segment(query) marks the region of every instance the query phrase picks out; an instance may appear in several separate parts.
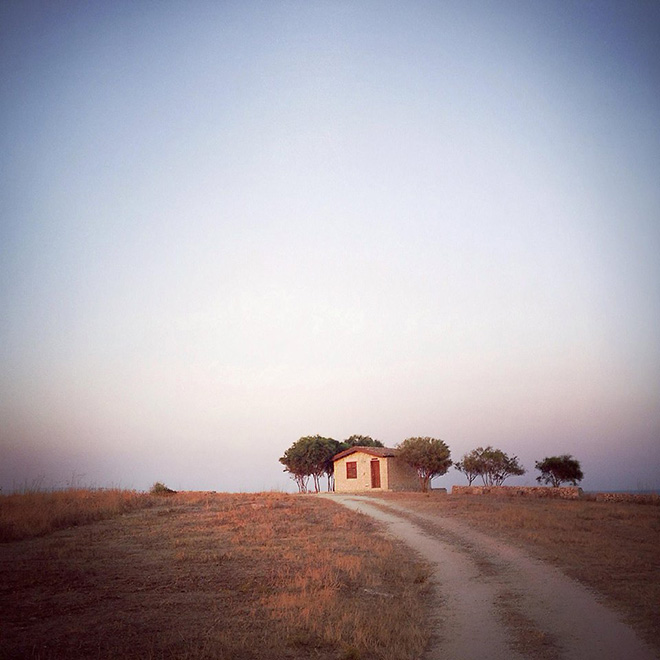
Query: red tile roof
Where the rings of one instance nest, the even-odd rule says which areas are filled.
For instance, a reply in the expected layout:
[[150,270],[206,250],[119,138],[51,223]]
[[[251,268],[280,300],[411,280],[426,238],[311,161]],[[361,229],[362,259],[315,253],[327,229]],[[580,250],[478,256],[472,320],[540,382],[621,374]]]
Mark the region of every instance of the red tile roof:
[[336,461],[353,453],[360,452],[366,453],[373,456],[385,458],[386,457],[393,457],[397,455],[397,449],[382,447],[375,447],[355,446],[338,453],[333,457],[333,461]]

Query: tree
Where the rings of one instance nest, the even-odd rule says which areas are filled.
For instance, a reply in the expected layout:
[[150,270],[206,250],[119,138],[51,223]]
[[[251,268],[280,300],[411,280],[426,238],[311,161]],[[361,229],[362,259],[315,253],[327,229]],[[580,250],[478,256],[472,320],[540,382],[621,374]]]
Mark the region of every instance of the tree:
[[324,438],[321,440],[325,441],[326,451],[324,462],[324,473],[327,478],[327,488],[328,492],[334,489],[334,456],[343,449],[342,443],[339,442],[331,438]]
[[435,476],[444,475],[452,464],[450,457],[450,451],[447,445],[441,440],[429,437],[410,437],[398,445],[398,454],[399,458],[410,465],[417,471],[422,491],[427,493],[431,479]]
[[485,448],[479,447],[464,455],[462,461],[456,464],[456,468],[467,476],[470,486],[476,477],[480,476],[485,486],[501,486],[508,477],[521,475],[525,473],[525,469],[520,465],[516,456],[510,457],[501,450],[489,446]]
[[541,472],[541,475],[537,477],[537,482],[542,483],[549,484],[553,487],[558,487],[563,483],[569,483],[575,487],[584,477],[579,461],[575,459],[570,455],[557,456],[547,457],[542,460],[535,463],[535,468]]
[[311,472],[308,458],[306,452],[306,444],[303,437],[286,450],[284,455],[278,459],[285,466],[284,471],[289,473],[296,483],[299,492],[303,493],[308,492],[308,482]]
[[484,451],[482,455],[483,465],[483,471],[481,475],[485,485],[494,486],[501,486],[506,479],[510,476],[519,476],[525,473],[525,469],[519,464],[516,456],[510,457],[500,449],[495,449],[489,446]]
[[480,473],[480,465],[478,459],[473,455],[475,451],[464,455],[461,461],[454,464],[454,467],[459,471],[465,474],[467,478],[469,487]]
[[325,473],[328,477],[328,488],[330,488],[330,481],[333,470],[332,458],[340,449],[339,443],[331,438],[327,438],[318,435],[302,437],[289,448],[279,460],[285,466],[284,470],[290,472],[297,485],[300,492],[308,492],[308,480],[312,476],[315,492],[320,492],[320,477]]
[[348,449],[357,446],[380,447],[385,447],[381,441],[374,439],[369,436],[357,435],[352,435],[341,443],[342,449]]

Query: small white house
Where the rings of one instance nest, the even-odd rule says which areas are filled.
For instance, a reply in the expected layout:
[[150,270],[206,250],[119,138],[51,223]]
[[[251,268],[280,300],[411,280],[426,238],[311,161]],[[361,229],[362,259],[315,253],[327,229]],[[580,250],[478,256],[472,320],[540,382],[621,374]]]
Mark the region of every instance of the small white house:
[[382,491],[417,491],[421,490],[417,473],[414,469],[397,457],[398,450],[389,448],[355,446],[339,453],[333,458],[334,468],[335,492]]

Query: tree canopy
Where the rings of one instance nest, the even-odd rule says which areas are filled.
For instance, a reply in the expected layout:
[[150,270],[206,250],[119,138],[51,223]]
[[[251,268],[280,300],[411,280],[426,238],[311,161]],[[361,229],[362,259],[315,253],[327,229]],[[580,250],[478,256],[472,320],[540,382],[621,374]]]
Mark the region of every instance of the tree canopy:
[[537,477],[537,482],[542,483],[549,484],[554,487],[558,487],[563,483],[569,483],[575,487],[584,477],[579,461],[575,459],[570,455],[557,456],[547,457],[542,460],[535,463],[535,468],[541,472],[541,475]]
[[432,477],[444,475],[452,464],[450,457],[450,451],[447,445],[441,440],[429,437],[410,437],[398,445],[398,454],[399,458],[413,467],[417,472],[420,481],[420,485],[423,492],[427,492]]
[[456,469],[464,473],[470,486],[478,475],[486,486],[501,486],[508,477],[521,475],[525,473],[525,469],[520,465],[516,456],[510,457],[500,449],[488,446],[485,448],[479,447],[464,455],[461,461],[455,464]]
[[279,460],[284,466],[284,471],[289,472],[296,483],[300,492],[309,492],[309,479],[312,478],[315,493],[320,491],[320,477],[325,474],[328,480],[328,490],[332,490],[332,482],[334,474],[334,466],[333,459],[336,454],[343,450],[358,446],[383,447],[383,443],[368,436],[360,435],[352,435],[341,443],[331,438],[316,435],[301,437],[288,448]]
[[352,435],[341,443],[342,449],[348,449],[357,446],[380,447],[385,447],[381,441],[374,439],[369,436],[359,435]]
[[473,451],[464,455],[461,461],[455,463],[454,466],[457,470],[465,474],[468,481],[468,485],[472,485],[473,481],[480,475],[481,464],[478,457],[475,455],[475,451]]
[[323,474],[327,475],[329,482],[333,473],[333,457],[341,448],[340,443],[333,439],[317,435],[302,437],[289,448],[279,460],[285,466],[284,470],[290,473],[297,485],[300,492],[308,492],[309,477],[312,476],[315,493],[320,491],[320,478]]

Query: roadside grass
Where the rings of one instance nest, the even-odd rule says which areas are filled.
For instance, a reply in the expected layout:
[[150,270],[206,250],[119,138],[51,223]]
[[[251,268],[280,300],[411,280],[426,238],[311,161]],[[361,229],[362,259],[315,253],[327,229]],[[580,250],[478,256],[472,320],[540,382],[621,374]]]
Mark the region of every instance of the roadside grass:
[[213,658],[375,660],[420,658],[429,639],[428,600],[431,596],[428,568],[401,545],[380,533],[378,525],[365,516],[347,510],[325,498],[278,493],[244,494],[178,493],[131,510],[132,514],[0,545],[0,620],[4,621],[0,658]]
[[69,489],[48,491],[32,490],[14,494],[0,495],[0,543],[42,536],[64,528],[81,525],[111,517],[137,509],[152,506],[157,501],[149,495],[135,491],[116,489],[92,489],[70,488]]
[[529,554],[552,563],[569,575],[602,595],[634,625],[656,649],[660,649],[660,618],[657,613],[660,600],[660,506],[627,502],[598,502],[590,500],[564,500],[465,495],[450,495],[439,493],[392,493],[381,497],[403,503],[421,512],[456,517],[484,532],[503,539],[525,549]]

